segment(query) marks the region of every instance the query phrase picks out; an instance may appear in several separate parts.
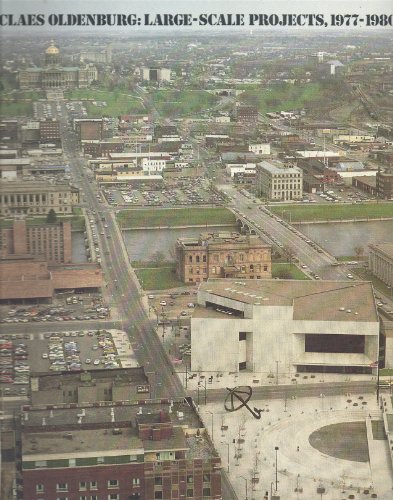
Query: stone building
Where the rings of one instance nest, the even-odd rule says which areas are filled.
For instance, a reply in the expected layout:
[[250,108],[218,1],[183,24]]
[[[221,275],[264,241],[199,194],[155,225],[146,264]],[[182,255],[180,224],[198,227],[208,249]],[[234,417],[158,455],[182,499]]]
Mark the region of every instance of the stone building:
[[44,67],[32,67],[20,69],[18,75],[19,85],[21,89],[30,89],[37,88],[41,89],[64,88],[88,88],[93,81],[97,80],[98,76],[97,68],[94,65],[82,63],[78,66],[74,67],[61,66],[61,61],[60,52],[52,40],[50,45],[45,52]]
[[256,184],[259,195],[274,201],[280,201],[301,200],[303,193],[303,173],[301,169],[297,167],[287,165],[277,160],[270,160],[258,163],[256,169]]
[[67,214],[71,214],[73,206],[79,203],[79,189],[76,188],[65,182],[50,183],[39,181],[24,181],[10,180],[1,182],[0,207],[0,215],[7,216],[19,215],[23,214],[30,215],[34,215],[47,214],[51,208],[58,214],[62,215]]
[[381,244],[369,245],[369,269],[371,272],[388,286],[393,287],[393,243],[385,243]]
[[254,279],[271,278],[271,247],[265,244],[257,235],[243,235],[236,233],[223,231],[219,233],[202,233],[199,238],[178,238],[176,245],[176,259],[177,263],[176,270],[177,276],[186,283],[192,282],[197,283],[205,281],[209,278],[231,278]]

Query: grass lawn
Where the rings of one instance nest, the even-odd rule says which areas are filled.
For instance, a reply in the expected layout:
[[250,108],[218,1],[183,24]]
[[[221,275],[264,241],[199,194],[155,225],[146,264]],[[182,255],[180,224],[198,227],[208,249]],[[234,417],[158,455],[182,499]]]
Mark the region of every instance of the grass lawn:
[[375,203],[353,204],[331,204],[300,206],[293,205],[289,206],[278,206],[270,205],[268,209],[280,217],[284,217],[286,220],[294,222],[303,221],[330,220],[338,220],[367,218],[374,219],[393,217],[393,203],[384,202]]
[[152,95],[153,104],[157,108],[158,112],[163,114],[166,116],[187,116],[197,112],[201,112],[215,104],[219,98],[207,92],[198,90],[184,90],[180,91],[176,90],[163,90],[154,92]]
[[299,85],[285,84],[275,86],[269,89],[264,89],[246,90],[241,96],[241,100],[246,104],[256,105],[261,112],[279,111],[281,110],[286,111],[301,108],[319,100],[324,93],[319,83],[309,83]]
[[131,264],[134,269],[150,268],[171,267],[175,266],[173,265],[175,264],[171,261],[156,262],[150,261],[132,261]]
[[185,286],[185,284],[176,277],[175,269],[175,265],[173,263],[172,266],[166,267],[136,269],[136,273],[138,278],[141,283],[143,289],[148,290],[160,290],[173,288]]
[[15,116],[33,116],[33,107],[31,102],[26,102],[18,101],[14,102],[6,101],[0,101],[0,116],[3,118],[7,118]]
[[282,279],[285,275],[289,277],[284,279],[308,280],[310,278],[302,272],[296,265],[287,263],[272,263],[272,277],[275,278],[277,277]]
[[122,210],[116,215],[120,228],[158,227],[163,226],[209,225],[220,224],[231,224],[235,225],[235,218],[231,211],[224,208],[185,208],[183,209],[160,209],[152,210],[148,209],[140,210]]
[[325,426],[313,432],[309,437],[309,441],[312,447],[327,455],[335,457],[344,460],[349,460],[357,462],[367,462],[369,459],[367,439],[366,427],[364,422],[348,422]]
[[[68,99],[76,99],[85,101],[85,106],[89,117],[97,118],[104,115],[113,116],[130,113],[144,113],[146,111],[140,100],[133,97],[120,89],[116,89],[113,91],[90,89],[76,89],[65,94]],[[102,102],[106,102],[106,106],[103,107],[94,105],[90,100]]]

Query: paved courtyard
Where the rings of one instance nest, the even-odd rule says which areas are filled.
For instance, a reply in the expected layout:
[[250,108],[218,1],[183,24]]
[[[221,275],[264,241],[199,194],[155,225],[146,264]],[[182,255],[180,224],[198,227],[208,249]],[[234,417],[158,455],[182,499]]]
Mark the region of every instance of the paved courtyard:
[[[256,419],[245,407],[233,412],[226,411],[223,404],[213,403],[199,409],[207,430],[222,458],[223,468],[229,470],[229,477],[240,499],[247,499],[262,500],[268,491],[268,499],[275,496],[284,500],[298,499],[309,500],[314,499],[333,500],[377,498],[388,500],[393,498],[393,481],[389,460],[381,460],[389,446],[386,440],[372,440],[371,420],[381,420],[381,415],[374,394],[366,394],[359,399],[363,404],[355,408],[347,402],[348,396],[334,396],[322,398],[301,398],[287,401],[285,405],[282,400],[253,400],[250,406],[262,410],[260,419]],[[352,430],[355,422],[360,424],[362,442],[358,453],[348,449],[347,458],[337,458],[344,453],[340,447],[351,444],[346,432]],[[347,422],[344,426],[332,428],[323,437],[325,449],[329,445],[329,454],[321,452],[310,444],[310,436],[319,429]],[[366,450],[370,453],[378,456],[378,460],[364,461]],[[336,451],[332,440],[332,434],[338,443]]]

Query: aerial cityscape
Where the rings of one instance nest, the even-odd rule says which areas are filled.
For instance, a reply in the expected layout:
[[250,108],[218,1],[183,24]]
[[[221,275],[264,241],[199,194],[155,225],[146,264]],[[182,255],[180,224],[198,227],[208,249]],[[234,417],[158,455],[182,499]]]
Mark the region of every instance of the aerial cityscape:
[[102,31],[38,30],[8,32],[1,39],[0,116],[0,498],[7,500],[356,500],[393,498],[393,55],[393,30],[291,31],[231,30]]

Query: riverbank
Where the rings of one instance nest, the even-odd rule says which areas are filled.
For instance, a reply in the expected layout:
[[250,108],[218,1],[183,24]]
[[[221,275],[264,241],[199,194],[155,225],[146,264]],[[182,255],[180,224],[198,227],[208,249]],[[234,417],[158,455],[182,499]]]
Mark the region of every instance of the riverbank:
[[388,221],[393,220],[393,217],[381,217],[379,218],[365,218],[343,219],[336,219],[314,220],[296,221],[292,221],[292,225],[317,224],[325,224],[344,223],[365,222]]
[[382,220],[393,220],[393,202],[369,202],[363,203],[350,204],[346,203],[332,204],[326,204],[292,205],[286,207],[269,205],[269,210],[275,214],[291,223],[317,223],[332,222],[330,223]]
[[234,215],[230,210],[220,207],[214,208],[192,208],[170,209],[148,210],[150,209],[126,210],[121,210],[116,215],[116,219],[121,230],[126,229],[171,228],[179,227],[184,228],[195,226],[202,227],[222,225],[230,225],[234,226],[236,223],[236,219]]

